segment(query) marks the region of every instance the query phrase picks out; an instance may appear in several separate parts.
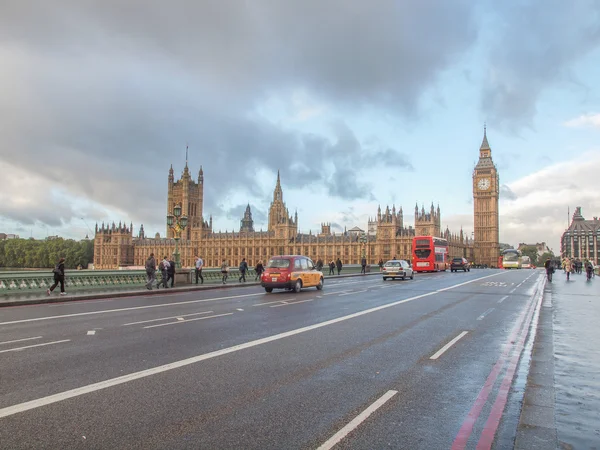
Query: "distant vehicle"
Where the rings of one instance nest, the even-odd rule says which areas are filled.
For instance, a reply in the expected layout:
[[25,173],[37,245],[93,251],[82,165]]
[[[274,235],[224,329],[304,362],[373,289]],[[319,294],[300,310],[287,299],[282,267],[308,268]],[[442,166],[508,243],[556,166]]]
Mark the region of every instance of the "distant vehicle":
[[311,259],[307,257],[298,255],[283,255],[281,256],[275,256],[270,259],[261,277],[261,285],[267,293],[271,293],[275,289],[285,289],[292,290],[298,293],[305,287],[315,287],[319,290],[322,290],[324,281],[323,273],[316,269]]
[[530,257],[526,255],[522,255],[520,258],[521,262],[521,268],[526,269],[531,269],[532,267],[531,261]]
[[446,271],[448,267],[448,242],[446,239],[429,236],[417,236],[413,238],[412,248],[413,254],[413,267],[415,272],[429,272]]
[[390,260],[385,263],[382,270],[383,280],[399,278],[403,280],[407,277],[413,280],[414,276],[413,269],[407,261],[403,260]]
[[451,272],[455,272],[459,270],[462,270],[466,272],[470,271],[470,264],[467,259],[463,258],[453,258],[450,266]]
[[502,265],[504,269],[521,269],[521,254],[518,250],[514,249],[507,249],[502,252]]

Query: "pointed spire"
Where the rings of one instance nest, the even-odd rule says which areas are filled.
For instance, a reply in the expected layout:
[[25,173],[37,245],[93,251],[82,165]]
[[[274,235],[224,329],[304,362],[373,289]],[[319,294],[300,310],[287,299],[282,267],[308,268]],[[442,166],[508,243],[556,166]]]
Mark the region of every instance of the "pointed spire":
[[486,130],[486,125],[484,122],[484,134],[480,150],[490,150],[490,147],[487,139]]
[[186,151],[185,166],[187,169],[188,165],[188,145],[186,142]]

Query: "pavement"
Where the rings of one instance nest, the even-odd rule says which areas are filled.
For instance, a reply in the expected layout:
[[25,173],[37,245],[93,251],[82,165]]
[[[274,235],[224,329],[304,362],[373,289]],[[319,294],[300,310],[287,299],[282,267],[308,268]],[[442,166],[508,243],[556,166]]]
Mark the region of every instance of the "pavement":
[[553,281],[545,286],[544,299],[539,316],[523,404],[514,449],[528,450],[600,448],[600,399],[597,382],[590,385],[589,380],[597,380],[600,375],[600,333],[597,328],[600,318],[600,276],[587,281],[585,274],[572,274],[569,282],[562,270],[554,274]]
[[[542,359],[539,348],[548,338],[541,331],[545,318],[544,276],[540,271],[503,271],[490,269],[465,273],[418,274],[414,280],[383,281],[379,276],[350,277],[327,280],[323,292],[308,288],[298,294],[281,291],[268,294],[256,286],[158,294],[0,308],[0,448],[151,448],[347,449],[400,448],[414,449],[526,448],[525,427],[533,427],[526,413],[531,386],[524,381]],[[552,422],[541,420],[538,427],[552,429]]]

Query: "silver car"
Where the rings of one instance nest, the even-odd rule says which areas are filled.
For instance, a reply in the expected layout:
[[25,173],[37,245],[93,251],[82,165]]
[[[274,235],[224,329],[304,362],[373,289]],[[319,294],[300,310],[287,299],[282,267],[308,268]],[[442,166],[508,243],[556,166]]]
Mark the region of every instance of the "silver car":
[[385,263],[383,267],[383,280],[387,280],[389,278],[395,279],[396,278],[400,278],[403,280],[407,277],[414,279],[414,274],[413,270],[411,266],[407,261],[403,260],[390,260]]

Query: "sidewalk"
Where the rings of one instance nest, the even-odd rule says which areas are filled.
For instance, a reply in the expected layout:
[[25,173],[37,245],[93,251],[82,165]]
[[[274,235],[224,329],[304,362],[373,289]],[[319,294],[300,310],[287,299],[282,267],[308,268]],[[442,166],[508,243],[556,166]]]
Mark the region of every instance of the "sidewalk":
[[600,285],[599,275],[587,282],[585,274],[572,274],[569,283],[563,271],[556,271],[552,282],[546,285],[531,358],[531,363],[514,448],[521,450],[541,450],[565,448],[595,448],[600,441],[600,399],[597,382],[600,376]]
[[[260,282],[255,282],[252,277],[248,277],[249,281],[241,284],[237,279],[231,279],[225,285],[219,280],[215,280],[207,281],[203,284],[190,284],[179,287],[168,288],[166,289],[162,287],[158,289],[154,286],[152,290],[148,290],[143,286],[119,287],[102,289],[81,289],[69,290],[65,296],[60,296],[58,288],[49,297],[45,291],[29,291],[0,295],[0,309],[4,306],[13,306],[63,302],[125,297],[136,296],[161,295],[204,290],[215,290],[248,287],[249,286],[260,286]],[[328,275],[324,274],[326,286],[328,280],[355,277],[381,275],[379,271],[373,271],[364,275],[360,273],[354,272],[348,274],[336,275]]]

